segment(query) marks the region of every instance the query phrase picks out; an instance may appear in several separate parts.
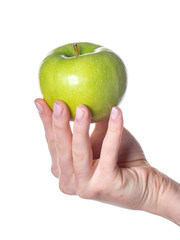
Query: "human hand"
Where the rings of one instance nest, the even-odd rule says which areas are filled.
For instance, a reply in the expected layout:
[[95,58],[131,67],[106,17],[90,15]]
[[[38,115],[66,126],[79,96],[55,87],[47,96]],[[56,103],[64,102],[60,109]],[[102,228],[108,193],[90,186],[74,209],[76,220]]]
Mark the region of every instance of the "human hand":
[[[89,137],[89,130],[91,119],[91,114],[89,110],[86,106],[82,105],[78,107],[75,121],[73,127],[73,135],[70,126],[70,113],[66,104],[61,101],[55,101],[53,113],[43,99],[36,99],[35,103],[39,109],[41,118],[44,126],[47,141],[52,160],[52,173],[59,178],[59,187],[62,192],[72,195],[76,194],[83,198],[92,199],[126,208],[144,210],[167,218],[179,223],[180,217],[174,220],[170,213],[165,213],[169,201],[174,200],[171,196],[178,192],[178,197],[180,194],[180,189],[179,184],[174,181],[151,166],[147,161],[141,147],[135,138],[123,126],[123,119],[121,110],[117,107],[114,107],[110,118],[101,122],[96,123],[93,133]],[[80,113],[84,114],[80,120]],[[178,202],[179,197],[175,198]],[[63,112],[60,113],[61,107]]]

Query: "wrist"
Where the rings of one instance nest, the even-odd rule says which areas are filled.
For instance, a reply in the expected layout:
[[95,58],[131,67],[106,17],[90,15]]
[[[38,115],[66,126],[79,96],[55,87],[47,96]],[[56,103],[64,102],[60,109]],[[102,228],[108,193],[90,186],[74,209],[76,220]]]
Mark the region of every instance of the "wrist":
[[169,178],[169,183],[163,194],[159,198],[157,203],[156,214],[168,219],[180,226],[180,184],[173,180]]

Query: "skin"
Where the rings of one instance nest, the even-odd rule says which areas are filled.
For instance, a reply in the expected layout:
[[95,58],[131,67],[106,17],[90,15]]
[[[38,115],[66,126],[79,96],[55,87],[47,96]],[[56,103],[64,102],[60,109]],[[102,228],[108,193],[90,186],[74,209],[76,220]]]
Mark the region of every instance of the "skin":
[[[139,143],[123,125],[123,116],[120,107],[114,107],[118,115],[114,120],[111,114],[109,119],[96,123],[93,133],[89,137],[89,130],[91,119],[91,112],[85,105],[78,105],[83,114],[82,120],[78,118],[77,110],[72,133],[69,122],[70,120],[70,113],[66,104],[61,101],[56,101],[52,112],[44,100],[39,98],[35,100],[45,130],[45,134],[52,160],[52,166],[51,170],[54,176],[59,179],[59,188],[63,193],[71,195],[77,195],[83,198],[95,200],[125,208],[143,210],[166,218],[180,225],[180,184],[171,179],[167,176],[151,166],[147,161],[142,149]],[[63,109],[62,113],[58,115],[59,106]]]

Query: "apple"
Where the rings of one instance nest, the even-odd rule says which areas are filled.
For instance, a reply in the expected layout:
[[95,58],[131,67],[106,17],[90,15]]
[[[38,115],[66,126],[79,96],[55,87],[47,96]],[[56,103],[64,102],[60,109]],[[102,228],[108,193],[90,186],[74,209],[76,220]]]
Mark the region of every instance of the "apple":
[[114,53],[110,50],[99,45],[85,42],[80,42],[75,44],[71,43],[54,49],[43,61],[40,67],[39,74],[40,86],[43,97],[52,110],[53,108],[53,104],[56,100],[60,100],[64,102],[68,105],[71,115],[71,120],[73,121],[75,117],[76,107],[81,104],[85,105],[90,109],[92,117],[91,123],[101,121],[109,117],[112,107],[118,105],[123,96],[126,89],[127,79],[126,69],[122,60]]

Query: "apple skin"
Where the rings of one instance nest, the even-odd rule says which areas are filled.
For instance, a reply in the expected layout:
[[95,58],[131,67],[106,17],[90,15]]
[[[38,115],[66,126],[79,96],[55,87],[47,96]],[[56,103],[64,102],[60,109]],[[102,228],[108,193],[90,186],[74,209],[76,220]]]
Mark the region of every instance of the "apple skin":
[[68,105],[71,115],[71,121],[75,118],[76,107],[81,104],[87,106],[91,112],[91,123],[101,121],[109,117],[112,107],[118,105],[123,96],[126,89],[127,81],[127,77],[125,65],[117,55],[110,50],[95,44],[85,42],[81,42],[76,44],[79,52],[79,56],[77,56],[72,43],[57,48],[50,53],[43,61],[40,68],[39,73],[40,86],[43,97],[50,107],[53,110],[53,105],[56,100],[60,100],[64,102]]

